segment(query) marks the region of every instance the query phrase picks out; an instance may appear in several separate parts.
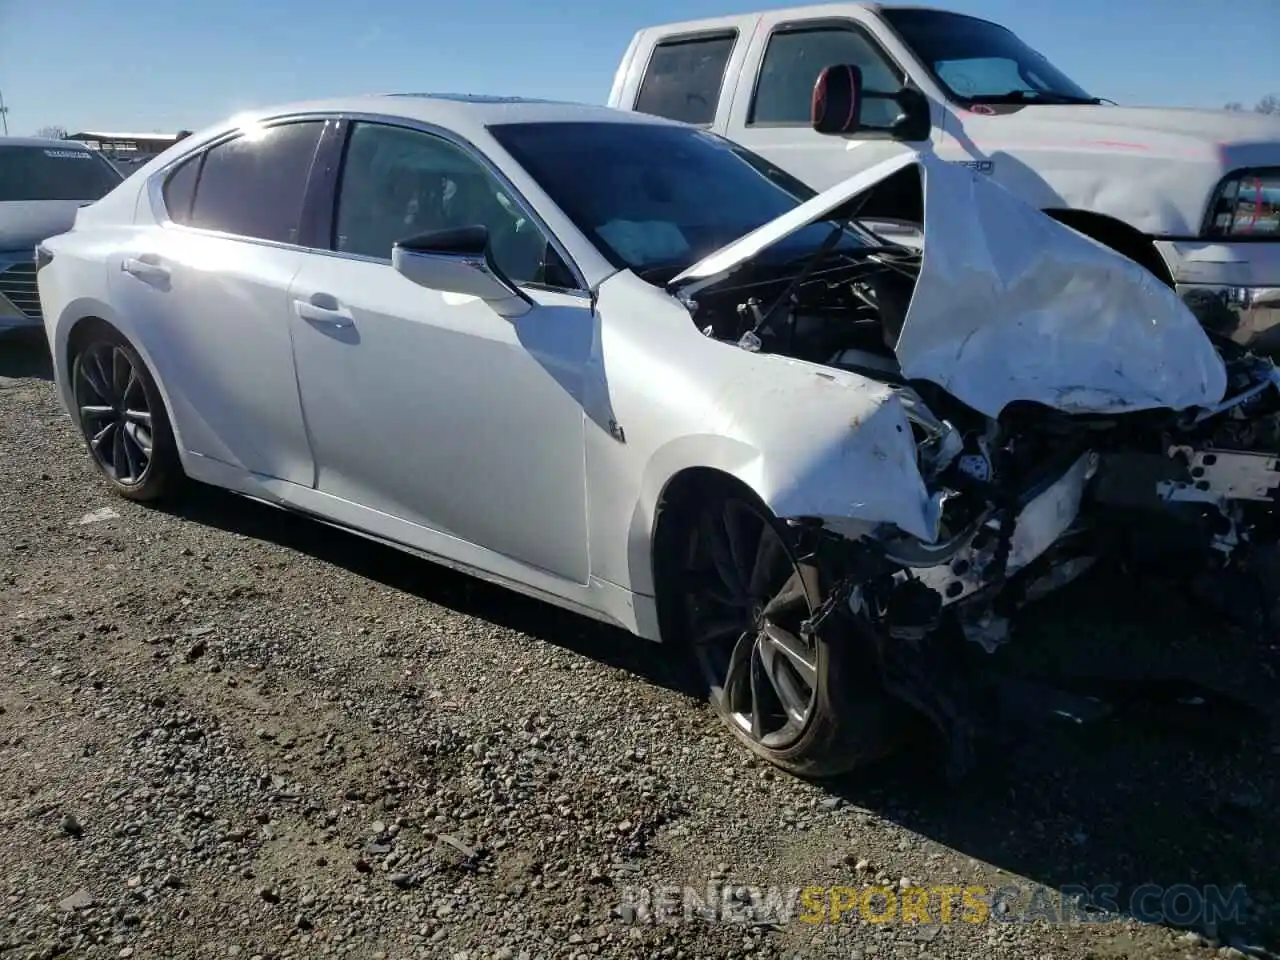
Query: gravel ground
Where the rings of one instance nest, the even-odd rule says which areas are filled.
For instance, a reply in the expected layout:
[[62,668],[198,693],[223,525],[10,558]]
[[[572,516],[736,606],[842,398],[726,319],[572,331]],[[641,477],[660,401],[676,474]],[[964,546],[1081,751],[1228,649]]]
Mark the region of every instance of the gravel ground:
[[[1090,731],[1047,731],[1004,750],[962,789],[940,785],[924,746],[894,764],[819,788],[756,764],[719,727],[665,650],[429,564],[214,490],[194,489],[179,505],[147,509],[110,496],[58,405],[41,350],[0,341],[0,568],[0,828],[0,957],[406,957],[483,958],[663,957],[1162,958],[1257,955],[1279,948],[1275,644],[1213,624],[1173,591],[1100,575],[1029,613],[1018,626],[1017,651],[1066,673],[1191,675],[1258,708],[1247,721],[1224,709],[1213,724],[1175,730],[1158,718]],[[1247,885],[1248,904],[1235,923],[1189,929],[1123,918],[1108,922],[873,923],[849,913],[838,923],[646,920],[636,888],[711,882],[758,885],[1020,885],[1023,897],[998,919],[1017,918],[1036,889],[1115,883],[1123,899],[1139,884]]]

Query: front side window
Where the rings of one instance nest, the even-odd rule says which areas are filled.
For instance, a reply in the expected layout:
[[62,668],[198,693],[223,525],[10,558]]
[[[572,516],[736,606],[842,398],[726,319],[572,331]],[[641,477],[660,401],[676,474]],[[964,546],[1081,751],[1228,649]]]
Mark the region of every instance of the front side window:
[[[670,123],[620,122],[519,123],[492,125],[490,132],[617,269],[633,269],[647,280],[674,273],[790,210],[814,195],[814,191],[762,158],[714,134]],[[830,224],[815,224],[800,230],[768,250],[767,257],[787,260],[810,253],[830,232]],[[841,242],[861,246],[866,239],[850,230]]]
[[199,175],[189,221],[192,226],[236,235],[285,243],[296,243],[305,190],[324,121],[318,120],[284,124],[247,132],[211,148],[205,156]]
[[1094,103],[1099,102],[1010,31],[1000,25],[976,18],[944,11],[913,8],[885,8],[881,14],[952,97],[968,103]]
[[474,226],[486,226],[493,263],[513,282],[566,287],[576,286],[564,263],[539,227],[486,167],[459,146],[443,138],[419,131],[372,123],[356,123],[348,140],[336,211],[334,250],[378,258],[391,258],[393,244],[429,232]]
[[0,146],[0,202],[23,201],[96,201],[103,197],[122,181],[121,175],[96,151],[48,146]]
[[710,125],[714,120],[727,63],[737,36],[730,33],[667,41],[658,44],[654,49],[638,94],[635,109],[640,112],[697,125]]
[[[848,25],[782,30],[771,37],[764,57],[748,122],[755,125],[806,125],[810,124],[814,86],[821,71],[830,66],[849,64],[860,67],[865,89],[892,94],[902,87],[905,78],[861,29]],[[900,111],[895,102],[870,98],[863,103],[862,117],[867,124],[886,127],[892,124]]]

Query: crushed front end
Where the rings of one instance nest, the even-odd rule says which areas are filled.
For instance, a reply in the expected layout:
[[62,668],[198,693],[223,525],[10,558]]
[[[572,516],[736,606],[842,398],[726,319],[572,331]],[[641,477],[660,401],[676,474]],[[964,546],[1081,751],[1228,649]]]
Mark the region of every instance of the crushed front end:
[[[951,772],[965,770],[976,732],[1000,695],[980,669],[1010,638],[1011,615],[1021,606],[1068,584],[1105,556],[1183,577],[1218,574],[1241,583],[1279,566],[1274,503],[1280,489],[1280,376],[1270,361],[1204,330],[1174,292],[1136,263],[1053,221],[998,187],[923,155],[895,159],[809,201],[792,217],[780,218],[673,278],[668,286],[705,336],[753,353],[772,353],[852,373],[893,390],[915,437],[918,470],[932,507],[924,534],[895,520],[853,535],[823,517],[789,516],[799,552],[827,585],[825,604],[805,627],[811,638],[832,630],[873,648],[882,688],[932,721],[949,742]],[[923,249],[904,248],[863,229],[865,217],[924,219]],[[1040,691],[1038,708],[1077,719],[1091,708]]]
[[1214,338],[1227,370],[1229,388],[1222,402],[1177,413],[1147,413],[1118,427],[1102,457],[1090,501],[1096,523],[1109,529],[1109,550],[1121,551],[1137,569],[1180,577],[1209,586],[1202,598],[1235,617],[1262,626],[1277,626],[1272,576],[1280,535],[1276,508],[1280,495],[1280,373],[1271,361],[1230,342]]

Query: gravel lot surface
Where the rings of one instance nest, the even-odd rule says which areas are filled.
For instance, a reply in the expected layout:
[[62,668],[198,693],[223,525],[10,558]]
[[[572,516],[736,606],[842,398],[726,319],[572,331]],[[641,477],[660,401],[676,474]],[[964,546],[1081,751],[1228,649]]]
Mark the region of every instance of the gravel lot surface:
[[[670,652],[430,564],[217,491],[194,489],[178,504],[146,509],[110,496],[57,403],[44,355],[35,345],[0,341],[0,748],[0,957],[202,957],[685,958],[1166,958],[1261,955],[1280,948],[1275,643],[1216,625],[1170,589],[1103,574],[1030,612],[1018,626],[1014,655],[1072,673],[1191,675],[1258,707],[1246,722],[1223,710],[1212,724],[1174,730],[1161,716],[1086,731],[1048,731],[1000,754],[962,789],[931,778],[924,746],[892,765],[823,787],[796,781],[748,759],[693,693]],[[848,913],[839,923],[648,922],[633,896],[638,887],[711,882],[757,885],[1020,885],[1024,896],[996,923],[872,923]],[[1247,886],[1239,922],[1189,930],[1131,919],[1067,924],[1017,919],[1038,886],[1117,884],[1121,905],[1138,884]]]

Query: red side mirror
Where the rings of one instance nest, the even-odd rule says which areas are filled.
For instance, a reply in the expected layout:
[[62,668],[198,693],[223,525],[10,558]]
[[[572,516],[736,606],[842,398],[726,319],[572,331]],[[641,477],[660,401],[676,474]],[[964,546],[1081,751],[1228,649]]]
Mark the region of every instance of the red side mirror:
[[839,64],[824,68],[818,76],[813,91],[811,117],[812,128],[822,134],[845,134],[857,132],[860,126],[862,98],[862,73],[858,66],[850,64]]

